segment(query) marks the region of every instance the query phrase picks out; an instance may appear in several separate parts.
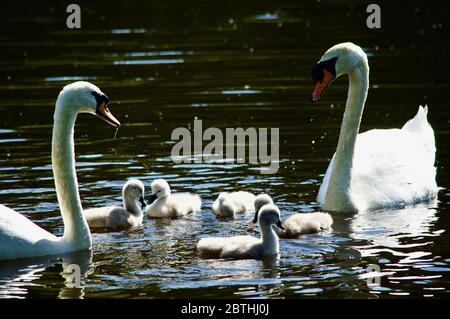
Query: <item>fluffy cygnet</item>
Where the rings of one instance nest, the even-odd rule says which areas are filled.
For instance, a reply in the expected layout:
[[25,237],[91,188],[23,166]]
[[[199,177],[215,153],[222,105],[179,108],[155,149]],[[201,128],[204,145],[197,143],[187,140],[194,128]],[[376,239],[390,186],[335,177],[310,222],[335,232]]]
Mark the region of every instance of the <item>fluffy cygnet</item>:
[[[316,212],[314,213],[297,213],[290,216],[283,221],[284,228],[286,229],[282,230],[275,228],[276,232],[280,238],[295,238],[303,234],[308,234],[321,232],[330,229],[333,222],[332,218],[329,213]],[[254,221],[255,223],[258,217],[258,212],[261,207],[267,204],[272,204],[273,202],[272,198],[266,194],[259,194],[255,200],[255,217]]]
[[163,179],[156,179],[151,183],[152,195],[150,196],[149,205],[144,209],[149,217],[159,217],[174,218],[186,216],[187,214],[200,211],[201,207],[201,198],[197,195],[189,193],[176,193],[172,194],[168,183]]
[[112,230],[124,228],[128,228],[140,226],[143,220],[143,208],[145,207],[144,196],[144,184],[139,180],[135,179],[131,179],[124,184],[122,191],[123,203],[123,207],[117,206],[109,206],[84,210],[83,212],[88,224],[91,229],[99,229]]
[[214,212],[218,216],[231,218],[235,216],[235,214],[242,213],[253,212],[255,197],[255,195],[245,191],[237,191],[239,192],[224,193],[220,193],[218,197],[214,202],[212,207]]
[[273,226],[275,225],[282,229],[284,228],[281,222],[279,209],[274,204],[269,204],[262,207],[259,212],[258,222],[261,233],[261,238],[250,236],[218,237],[202,238],[197,245],[197,250],[202,258],[216,258],[239,259],[259,259],[271,256],[278,257],[279,253],[279,244],[278,237],[275,232]]

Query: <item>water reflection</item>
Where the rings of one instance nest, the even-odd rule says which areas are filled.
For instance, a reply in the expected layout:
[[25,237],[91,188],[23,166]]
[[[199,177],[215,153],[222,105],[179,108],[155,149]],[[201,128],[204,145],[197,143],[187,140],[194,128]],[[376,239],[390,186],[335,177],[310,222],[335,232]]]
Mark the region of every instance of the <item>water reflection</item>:
[[365,212],[359,212],[352,218],[350,226],[350,237],[357,240],[364,240],[368,242],[368,245],[357,247],[361,252],[363,257],[376,256],[382,251],[389,251],[393,254],[402,254],[402,250],[412,248],[423,249],[428,245],[432,244],[432,237],[439,236],[444,230],[432,230],[438,219],[436,213],[437,201],[427,204],[423,204],[397,209],[382,210]]
[[[94,269],[92,261],[92,251],[88,250],[63,255],[59,257],[52,256],[42,257],[13,261],[4,261],[0,262],[0,298],[23,298],[34,297],[39,291],[47,289],[54,290],[57,298],[65,298],[76,299],[83,298],[85,294],[85,286],[88,275],[93,273]],[[80,278],[75,278],[74,266],[80,269]],[[60,273],[54,273],[55,269],[61,269]]]
[[[423,287],[422,297],[426,295],[425,291],[433,280],[443,277],[439,274],[433,274],[431,270],[440,265],[439,256],[435,256],[433,249],[435,237],[439,237],[445,230],[436,228],[438,218],[436,209],[438,205],[437,200],[430,203],[411,206],[400,209],[396,209],[357,213],[350,221],[350,237],[364,244],[353,247],[361,253],[362,258],[369,262],[378,259],[376,265],[380,267],[377,274],[372,273],[371,277],[380,276],[382,285],[372,287],[371,293],[387,292],[391,295],[398,296],[406,296],[412,293],[402,291],[401,286],[409,285],[413,282]],[[363,275],[361,279],[370,278]],[[418,273],[418,268],[424,272]],[[420,290],[414,292],[420,295]]]

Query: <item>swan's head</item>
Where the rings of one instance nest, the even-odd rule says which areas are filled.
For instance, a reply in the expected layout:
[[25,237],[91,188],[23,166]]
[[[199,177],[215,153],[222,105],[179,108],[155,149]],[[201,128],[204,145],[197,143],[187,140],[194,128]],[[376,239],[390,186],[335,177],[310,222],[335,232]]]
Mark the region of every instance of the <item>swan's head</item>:
[[273,204],[273,201],[271,197],[267,194],[260,194],[256,196],[254,203],[255,212],[255,216],[253,222],[256,223],[258,218],[258,213],[262,206],[266,205],[267,204]]
[[169,184],[163,179],[157,179],[152,182],[151,187],[152,193],[149,200],[149,204],[153,203],[157,198],[162,198],[168,196],[171,192]]
[[343,74],[350,73],[356,68],[363,65],[365,62],[367,65],[367,56],[363,50],[358,46],[349,42],[338,44],[328,49],[318,62],[314,67],[311,74],[312,78],[315,83],[315,88],[311,98],[312,102],[318,101],[333,80]]
[[122,192],[124,200],[127,201],[129,200],[134,202],[138,201],[140,204],[142,209],[144,209],[146,205],[145,201],[144,200],[144,192],[145,190],[144,185],[140,180],[136,179],[133,179],[129,180],[124,184]]
[[260,227],[263,226],[268,226],[275,225],[281,229],[285,230],[285,229],[281,221],[280,215],[280,211],[276,205],[272,204],[267,204],[263,206],[262,206],[259,211],[259,217],[258,215],[257,219],[259,222]]
[[83,81],[79,81],[72,83],[65,86],[60,93],[57,100],[57,107],[71,108],[72,112],[79,113],[88,113],[96,115],[115,127],[119,127],[120,123],[111,113],[108,108],[109,99],[98,87],[91,83]]

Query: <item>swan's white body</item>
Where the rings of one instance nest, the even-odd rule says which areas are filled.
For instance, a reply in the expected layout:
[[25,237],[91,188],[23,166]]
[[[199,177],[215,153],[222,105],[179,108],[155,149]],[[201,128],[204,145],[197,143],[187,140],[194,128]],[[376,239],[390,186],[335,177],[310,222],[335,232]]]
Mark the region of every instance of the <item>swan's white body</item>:
[[88,224],[91,229],[101,229],[112,230],[137,227],[142,225],[143,220],[144,192],[145,188],[141,181],[133,179],[128,181],[124,184],[122,192],[123,202],[123,207],[119,206],[111,206],[87,209],[83,212]]
[[216,258],[239,259],[260,259],[266,257],[279,255],[279,240],[272,226],[275,225],[281,225],[280,218],[280,213],[277,207],[271,203],[260,208],[258,222],[261,233],[261,238],[249,236],[217,237],[204,238],[199,241],[197,245],[197,249],[202,258]]
[[351,43],[343,43],[333,47],[326,52],[320,61],[328,61],[333,58],[337,58],[335,67],[337,75],[348,73],[350,83],[347,102],[337,148],[324,177],[318,194],[317,200],[323,209],[330,211],[360,211],[391,207],[398,207],[431,199],[436,196],[438,189],[435,179],[436,174],[435,161],[435,142],[433,130],[427,120],[427,107],[420,107],[415,117],[409,121],[400,129],[376,129],[358,134],[362,114],[368,91],[369,75],[369,69],[366,55],[361,48]]
[[[280,238],[295,238],[303,234],[318,233],[330,229],[333,222],[331,215],[327,213],[317,212],[312,213],[296,213],[283,220],[282,223],[285,229],[274,227],[275,231]],[[273,204],[272,198],[266,194],[259,194],[255,200],[255,220],[257,220],[257,216],[261,207],[268,204]]]
[[[98,114],[98,102],[91,92],[96,92],[98,97],[103,96],[107,98],[96,85],[86,82],[75,82],[65,87],[60,93],[56,102],[52,143],[52,162],[57,196],[64,224],[64,233],[62,237],[57,237],[38,226],[26,217],[7,207],[0,205],[0,260],[16,259],[66,253],[91,248],[91,234],[87,223],[83,215],[75,169],[74,144],[73,139],[74,127],[76,118],[79,113],[85,113]],[[105,108],[106,102],[102,102],[102,108]]]
[[156,200],[145,207],[145,211],[149,217],[158,218],[176,218],[183,217],[191,213],[197,212],[201,210],[201,199],[199,195],[188,193],[176,193],[172,194],[168,183],[163,179],[157,179],[151,183],[152,195]]
[[255,196],[251,193],[244,191],[237,191],[239,192],[223,193],[219,194],[218,198],[214,202],[212,207],[214,212],[217,216],[226,217],[233,217],[237,214],[241,213],[254,212],[254,206]]

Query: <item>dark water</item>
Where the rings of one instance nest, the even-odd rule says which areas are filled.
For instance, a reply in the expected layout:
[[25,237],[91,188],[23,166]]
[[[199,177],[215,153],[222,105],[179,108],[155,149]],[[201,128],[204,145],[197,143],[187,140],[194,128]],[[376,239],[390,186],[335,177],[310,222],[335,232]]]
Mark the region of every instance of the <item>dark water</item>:
[[[145,220],[142,228],[126,232],[93,234],[93,251],[64,257],[0,264],[0,297],[151,297],[205,297],[268,298],[307,297],[402,298],[413,297],[446,298],[450,290],[449,215],[450,211],[449,174],[449,75],[448,9],[425,2],[394,6],[382,2],[382,30],[370,30],[365,26],[366,5],[340,1],[251,1],[153,1],[79,2],[82,8],[82,30],[68,30],[65,26],[65,4],[53,0],[32,4],[8,4],[0,14],[0,202],[24,214],[49,231],[60,235],[63,229],[52,178],[50,151],[52,120],[56,96],[64,84],[81,79],[93,82],[109,95],[113,112],[123,125],[114,140],[114,130],[92,116],[80,115],[76,129],[77,170],[83,207],[120,203],[121,187],[126,179],[133,177],[142,179],[148,188],[154,178],[167,178],[175,191],[191,191],[203,196],[202,212],[180,220]],[[310,69],[326,49],[337,42],[352,41],[362,46],[369,56],[371,85],[361,129],[399,127],[416,113],[419,104],[428,104],[430,121],[436,133],[438,184],[443,188],[436,203],[402,209],[353,214],[333,214],[334,226],[330,234],[307,235],[295,240],[281,241],[281,259],[271,261],[228,261],[199,259],[194,247],[199,238],[206,235],[259,234],[244,216],[232,221],[217,221],[211,209],[212,202],[221,191],[240,189],[271,194],[285,217],[297,211],[308,212],[319,210],[315,197],[329,161],[336,147],[348,83],[343,77],[335,82],[321,102],[311,105],[309,99],[312,89]],[[177,127],[192,127],[195,118],[203,119],[203,127],[280,128],[280,170],[274,175],[260,175],[259,165],[230,163],[208,164],[174,164],[170,158],[172,130]],[[71,263],[81,264],[83,273],[82,289],[67,288],[64,272]],[[364,275],[369,264],[379,265],[383,274],[380,287],[368,287]]]

